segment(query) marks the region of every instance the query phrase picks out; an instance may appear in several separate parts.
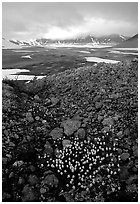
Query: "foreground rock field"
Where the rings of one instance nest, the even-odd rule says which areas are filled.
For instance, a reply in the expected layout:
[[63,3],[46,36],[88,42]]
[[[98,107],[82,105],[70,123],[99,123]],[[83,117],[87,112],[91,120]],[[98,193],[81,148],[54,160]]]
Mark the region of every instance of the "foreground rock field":
[[25,202],[30,201],[46,202],[57,201],[68,201],[103,202],[124,201],[129,202],[138,200],[138,86],[138,64],[136,60],[119,63],[115,65],[102,63],[92,66],[80,68],[53,75],[41,80],[36,80],[24,85],[20,85],[16,82],[3,81],[2,100],[3,109],[2,118],[2,141],[3,147],[2,158],[3,166],[2,177],[3,201]]

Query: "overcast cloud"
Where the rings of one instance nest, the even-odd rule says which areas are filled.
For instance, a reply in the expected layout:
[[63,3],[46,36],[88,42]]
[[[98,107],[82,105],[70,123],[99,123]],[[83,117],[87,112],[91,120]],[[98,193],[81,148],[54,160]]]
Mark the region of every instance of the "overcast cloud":
[[97,35],[102,35],[116,33],[131,36],[135,35],[138,31],[138,3],[134,2],[124,3],[120,2],[114,3],[105,3],[107,2],[99,3],[92,2],[88,3],[57,3],[51,3],[47,2],[41,3],[17,3],[4,2],[2,8],[2,17],[3,37],[14,39],[25,40],[39,38],[50,38],[54,39],[58,38],[60,39],[76,37],[80,35],[90,34]]

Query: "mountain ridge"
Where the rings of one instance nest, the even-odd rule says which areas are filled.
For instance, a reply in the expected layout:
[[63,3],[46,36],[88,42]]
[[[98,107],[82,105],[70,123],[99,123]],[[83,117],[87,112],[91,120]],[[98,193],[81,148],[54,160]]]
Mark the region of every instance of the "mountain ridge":
[[[50,45],[69,45],[75,45],[79,44],[84,45],[84,44],[101,45],[99,44],[108,45],[115,45],[123,42],[129,39],[129,38],[130,37],[117,34],[110,34],[112,35],[107,35],[99,37],[96,37],[92,35],[77,37],[79,38],[60,40],[55,40],[44,38],[40,38],[33,40],[18,40],[12,39],[6,40],[8,39],[3,38],[3,44],[4,44],[4,41],[8,41],[8,43],[18,46],[25,47],[39,46],[44,47]],[[3,45],[4,46],[2,47],[6,49],[6,47],[7,46]]]

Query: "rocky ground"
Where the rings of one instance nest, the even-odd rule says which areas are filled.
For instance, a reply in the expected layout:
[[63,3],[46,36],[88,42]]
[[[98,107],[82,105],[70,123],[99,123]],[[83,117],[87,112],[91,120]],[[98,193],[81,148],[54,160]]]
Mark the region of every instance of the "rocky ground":
[[35,80],[28,84],[19,86],[18,83],[6,81],[3,82],[2,99],[3,110],[2,117],[2,139],[3,149],[2,156],[3,168],[2,177],[3,201],[25,202],[30,201],[90,201],[94,202],[113,201],[137,201],[138,197],[138,92],[137,84],[138,80],[138,64],[136,59],[132,61],[122,62],[116,65],[100,63],[96,65],[87,67],[83,67],[73,70],[53,75],[41,80]]

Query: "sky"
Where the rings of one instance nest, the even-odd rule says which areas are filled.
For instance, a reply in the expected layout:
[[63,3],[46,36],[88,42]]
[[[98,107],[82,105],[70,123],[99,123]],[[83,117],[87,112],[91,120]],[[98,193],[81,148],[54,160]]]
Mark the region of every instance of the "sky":
[[67,39],[76,38],[76,37],[90,34],[96,36],[100,36],[112,34],[119,34],[128,36],[132,36],[138,33],[138,2],[76,2],[14,2],[2,2],[2,36],[9,39],[27,40],[39,38],[62,39]]

